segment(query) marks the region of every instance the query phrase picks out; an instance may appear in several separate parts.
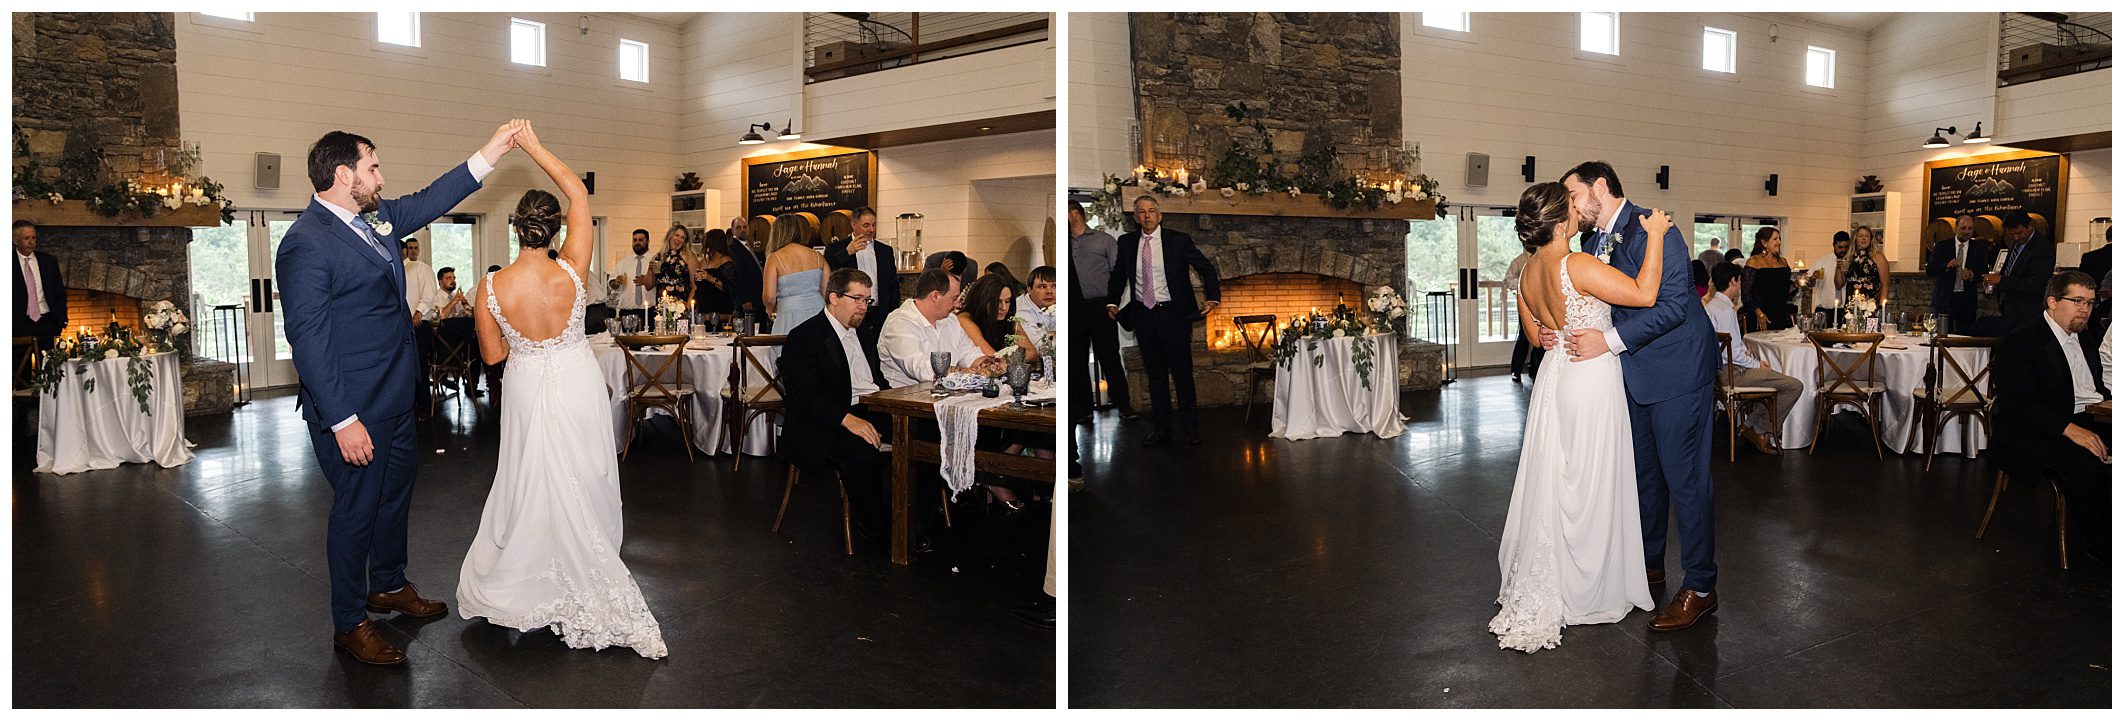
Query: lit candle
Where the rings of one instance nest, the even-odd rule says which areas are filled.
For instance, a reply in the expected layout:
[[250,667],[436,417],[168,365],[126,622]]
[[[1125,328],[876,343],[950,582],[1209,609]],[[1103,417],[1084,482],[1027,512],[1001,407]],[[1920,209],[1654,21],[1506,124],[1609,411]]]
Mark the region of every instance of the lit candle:
[[172,185],[172,190],[171,195],[181,197],[184,195],[184,186],[182,182],[174,182]]
[[1133,171],[1133,177],[1138,184],[1141,184],[1149,170],[1144,166],[1139,164]]
[[1182,186],[1189,186],[1189,172],[1183,167],[1177,171],[1178,184]]

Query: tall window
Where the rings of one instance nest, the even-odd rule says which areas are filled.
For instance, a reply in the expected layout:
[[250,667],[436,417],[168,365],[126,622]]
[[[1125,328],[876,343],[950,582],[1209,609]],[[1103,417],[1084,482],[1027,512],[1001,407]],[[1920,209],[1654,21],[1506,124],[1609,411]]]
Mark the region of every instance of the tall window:
[[418,12],[380,12],[376,14],[377,24],[377,39],[381,42],[410,47],[420,47],[420,20]]
[[1584,12],[1580,14],[1581,28],[1581,47],[1582,51],[1612,55],[1619,55],[1619,12]]
[[249,12],[219,11],[204,11],[199,14],[215,17],[247,22],[255,22],[255,13]]
[[1737,37],[1735,32],[1706,26],[1704,30],[1702,67],[1706,70],[1724,73],[1732,73],[1736,71],[1736,55]]
[[648,82],[649,56],[649,47],[646,43],[622,39],[619,45],[619,66],[621,79],[636,82]]
[[1806,83],[1812,86],[1824,88],[1834,88],[1835,66],[1835,50],[1810,46],[1807,50],[1806,63]]
[[546,65],[545,24],[536,21],[512,18],[510,30],[511,59],[513,63],[542,67]]
[[1463,32],[1467,32],[1470,27],[1470,13],[1462,12],[1458,13],[1448,12],[1422,12],[1421,16],[1423,25],[1427,27]]
[[479,278],[484,276],[484,268],[476,265],[474,246],[477,235],[477,222],[475,216],[444,216],[427,227],[428,241],[426,248],[431,266],[439,271],[446,266],[457,270],[458,286],[470,296],[470,289]]

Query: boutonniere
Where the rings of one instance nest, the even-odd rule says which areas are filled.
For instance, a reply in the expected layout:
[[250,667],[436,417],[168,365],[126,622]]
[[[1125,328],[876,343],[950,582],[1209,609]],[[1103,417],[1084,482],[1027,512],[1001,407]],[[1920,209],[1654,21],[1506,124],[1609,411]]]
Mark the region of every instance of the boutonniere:
[[392,225],[387,221],[381,220],[377,212],[372,211],[363,215],[365,223],[366,221],[379,237],[388,237],[392,235]]
[[1603,231],[1598,235],[1599,250],[1596,256],[1602,263],[1612,265],[1612,257],[1618,235],[1610,232]]

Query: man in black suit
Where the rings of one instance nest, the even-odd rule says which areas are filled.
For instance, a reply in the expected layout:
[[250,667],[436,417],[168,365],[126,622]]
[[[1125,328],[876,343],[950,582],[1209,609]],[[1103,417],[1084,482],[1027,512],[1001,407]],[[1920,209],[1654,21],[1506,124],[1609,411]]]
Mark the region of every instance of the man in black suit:
[[863,411],[859,398],[880,389],[882,376],[875,344],[861,342],[856,331],[871,306],[872,280],[860,270],[840,269],[829,277],[826,310],[790,330],[779,360],[779,378],[784,389],[786,412],[779,449],[787,460],[805,470],[838,470],[857,514],[857,519],[866,538],[881,539],[887,516],[881,457],[883,418]]
[[764,306],[762,288],[762,264],[748,242],[749,226],[743,217],[734,217],[731,223],[729,246],[726,252],[733,260],[733,270],[728,281],[733,307],[739,314],[753,318],[754,327],[764,327],[770,324]]
[[1956,237],[1936,242],[1926,260],[1925,271],[1934,281],[1931,311],[1947,319],[1945,332],[1966,333],[1975,319],[1977,308],[1977,268],[1989,268],[1992,261],[1992,250],[1990,244],[1974,237],[1974,218],[1965,214],[1956,218]]
[[[13,243],[17,254],[13,288],[15,301],[14,335],[18,337],[35,337],[35,349],[41,350],[50,348],[55,338],[62,334],[67,324],[66,290],[56,259],[50,254],[36,251],[37,226],[29,220],[15,220],[12,225]],[[16,358],[16,367],[21,367],[22,358]]]
[[825,249],[824,257],[830,267],[836,269],[858,269],[874,280],[872,307],[865,315],[857,333],[866,345],[875,346],[879,339],[886,317],[900,306],[900,295],[894,248],[876,238],[877,212],[868,206],[856,210],[851,237],[830,243]]
[[[1148,379],[1153,413],[1153,432],[1142,441],[1145,446],[1159,445],[1170,439],[1176,413],[1167,395],[1169,382],[1178,395],[1177,413],[1180,430],[1190,445],[1200,445],[1195,405],[1196,397],[1192,364],[1192,326],[1220,305],[1218,270],[1185,233],[1162,228],[1162,213],[1155,198],[1146,194],[1134,200],[1134,214],[1141,230],[1118,238],[1118,254],[1110,278],[1106,312],[1124,328],[1134,331]],[[1207,304],[1197,307],[1189,267],[1202,279]]]
[[2036,321],[2045,309],[2045,288],[2056,268],[2056,251],[2051,239],[2035,231],[2032,217],[2026,211],[2012,211],[2004,219],[2004,236],[2010,248],[2002,272],[1985,275],[1985,283],[1997,291],[2001,312],[2009,332]]
[[2111,310],[2109,280],[2111,260],[2110,229],[2105,229],[2104,245],[2099,248],[2083,253],[2080,262],[2080,270],[2088,275],[2096,285],[2100,301],[2094,311],[2091,327],[2107,330]]
[[2032,483],[2046,473],[2057,477],[2071,515],[2068,525],[2081,546],[2106,558],[2111,483],[2108,462],[2109,424],[2084,412],[2088,406],[2110,397],[2095,349],[2101,338],[2085,331],[2095,300],[2094,281],[2082,272],[2070,271],[2054,275],[2045,286],[2045,311],[2004,338],[1993,363],[1998,429],[1993,445],[2000,467],[2012,478]]

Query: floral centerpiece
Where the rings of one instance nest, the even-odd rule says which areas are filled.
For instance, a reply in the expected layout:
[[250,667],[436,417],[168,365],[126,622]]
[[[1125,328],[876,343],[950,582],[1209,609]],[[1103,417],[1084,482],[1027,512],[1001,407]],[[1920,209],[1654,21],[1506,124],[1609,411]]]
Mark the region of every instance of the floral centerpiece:
[[677,319],[685,315],[687,311],[685,302],[672,294],[664,294],[657,305],[657,332],[668,333],[678,333]]
[[1351,310],[1331,316],[1296,316],[1279,329],[1275,347],[1275,361],[1289,370],[1302,342],[1307,353],[1312,353],[1312,363],[1317,368],[1324,364],[1325,356],[1316,352],[1321,341],[1347,337],[1359,339],[1353,345],[1353,363],[1365,389],[1371,389],[1371,372],[1373,368],[1373,344],[1361,340],[1371,329]]
[[1382,285],[1373,291],[1366,299],[1366,306],[1374,315],[1373,326],[1383,329],[1387,328],[1400,329],[1400,321],[1407,316],[1407,305],[1405,299],[1390,286]]
[[153,373],[146,356],[157,351],[135,339],[131,331],[119,323],[112,322],[101,337],[90,335],[84,330],[74,336],[57,338],[52,348],[44,351],[31,380],[32,388],[56,398],[58,385],[71,372],[81,377],[84,392],[95,393],[95,379],[86,373],[86,363],[128,357],[128,382],[133,395],[143,414],[153,415],[149,399],[153,390]]
[[176,351],[176,337],[189,334],[189,318],[169,300],[163,300],[154,304],[147,315],[143,318],[143,323],[148,329],[153,349],[162,352]]
[[1875,298],[1864,295],[1855,295],[1846,306],[1848,332],[1868,332],[1879,312],[1879,303]]

